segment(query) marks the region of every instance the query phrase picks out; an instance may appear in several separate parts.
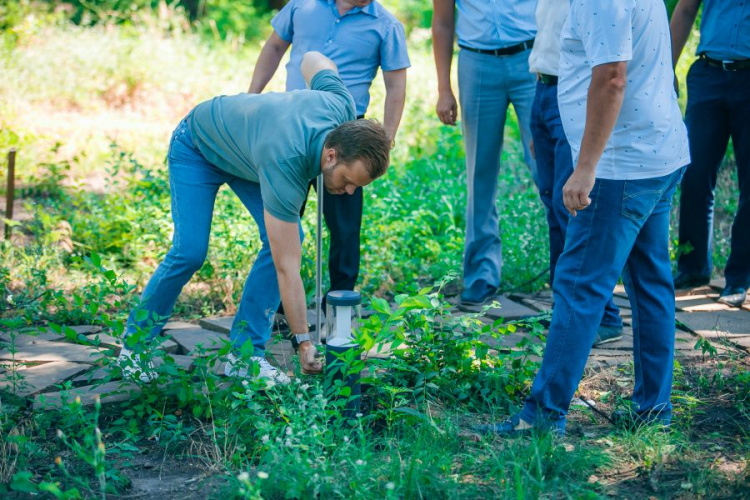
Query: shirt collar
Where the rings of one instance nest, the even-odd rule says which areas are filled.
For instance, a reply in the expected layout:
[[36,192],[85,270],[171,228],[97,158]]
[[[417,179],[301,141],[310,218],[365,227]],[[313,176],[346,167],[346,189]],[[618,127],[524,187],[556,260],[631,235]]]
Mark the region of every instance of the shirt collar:
[[[376,18],[379,17],[375,4],[376,0],[371,1],[365,8],[355,7],[344,15],[353,15],[361,12]],[[338,11],[335,5],[335,0],[320,0],[326,3],[332,8],[338,18]]]

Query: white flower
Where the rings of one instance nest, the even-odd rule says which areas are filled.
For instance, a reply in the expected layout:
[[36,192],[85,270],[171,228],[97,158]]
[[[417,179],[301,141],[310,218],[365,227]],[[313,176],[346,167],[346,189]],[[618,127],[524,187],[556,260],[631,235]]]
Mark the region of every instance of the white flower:
[[359,459],[355,461],[356,465],[360,466],[365,464],[365,462],[363,460]]
[[267,479],[269,478],[269,474],[263,471],[258,471],[257,473],[257,477],[260,479]]
[[385,486],[387,490],[394,490],[395,488],[395,483],[391,482],[388,482]]
[[263,435],[261,439],[262,443],[268,443],[268,442],[270,439],[269,435]]
[[307,383],[300,385],[300,389],[304,391],[305,390],[306,390],[310,387],[309,384],[305,384]]
[[348,436],[344,436],[343,441],[344,439],[344,442],[348,443],[349,441],[349,440]]
[[287,436],[288,436],[292,435],[292,431],[291,427],[287,426],[285,432]]
[[242,482],[246,482],[249,481],[249,475],[247,472],[243,471],[237,477],[238,480]]
[[358,413],[354,416],[357,418],[362,418],[363,416],[363,414],[362,413]]

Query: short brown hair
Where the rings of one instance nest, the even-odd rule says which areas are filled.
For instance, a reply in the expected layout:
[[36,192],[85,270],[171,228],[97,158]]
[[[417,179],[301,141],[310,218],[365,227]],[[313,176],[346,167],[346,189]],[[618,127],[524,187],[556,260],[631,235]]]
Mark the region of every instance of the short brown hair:
[[378,121],[367,119],[361,119],[343,123],[330,132],[326,139],[325,147],[335,149],[338,161],[350,165],[357,160],[362,161],[366,166],[371,179],[373,180],[383,175],[388,167],[391,142],[388,138],[384,128]]

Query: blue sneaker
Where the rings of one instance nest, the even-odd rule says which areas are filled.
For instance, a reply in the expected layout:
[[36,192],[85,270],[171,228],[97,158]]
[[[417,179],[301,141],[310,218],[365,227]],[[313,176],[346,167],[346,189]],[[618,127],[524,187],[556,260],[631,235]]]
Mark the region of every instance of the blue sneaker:
[[473,430],[479,434],[484,436],[491,435],[502,437],[513,437],[528,436],[535,432],[549,432],[559,437],[565,436],[566,421],[562,420],[554,422],[549,422],[543,426],[534,425],[522,420],[519,413],[510,416],[507,420],[498,423],[474,426]]
[[623,338],[623,325],[615,326],[610,326],[600,325],[597,331],[596,337],[591,347],[597,347],[603,344],[615,342]]
[[483,280],[478,280],[460,294],[460,304],[468,306],[481,306],[485,305],[495,298],[498,288],[489,284]]

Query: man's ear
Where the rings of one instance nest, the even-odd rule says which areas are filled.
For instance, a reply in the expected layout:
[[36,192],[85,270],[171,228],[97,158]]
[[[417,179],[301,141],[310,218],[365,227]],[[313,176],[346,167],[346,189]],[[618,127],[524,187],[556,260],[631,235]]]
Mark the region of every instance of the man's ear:
[[324,157],[326,161],[326,164],[331,165],[335,165],[337,161],[337,153],[335,149],[336,148],[325,148],[325,152]]

